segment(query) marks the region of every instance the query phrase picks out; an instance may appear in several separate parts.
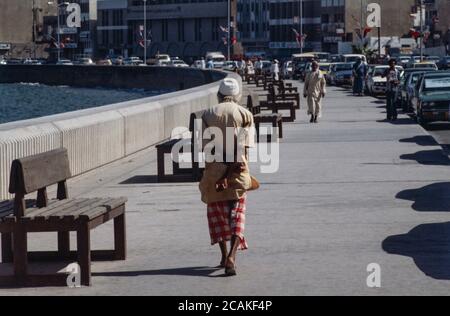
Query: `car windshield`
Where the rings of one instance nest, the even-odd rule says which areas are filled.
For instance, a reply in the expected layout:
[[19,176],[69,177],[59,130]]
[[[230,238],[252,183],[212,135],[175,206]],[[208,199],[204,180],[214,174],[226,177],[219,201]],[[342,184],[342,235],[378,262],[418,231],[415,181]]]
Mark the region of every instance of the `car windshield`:
[[320,65],[319,68],[321,71],[329,71],[330,66],[328,65]]
[[421,76],[423,74],[419,73],[413,73],[411,76],[411,84],[415,84]]
[[374,77],[378,76],[382,76],[388,67],[383,67],[381,68],[375,68],[373,74]]
[[344,64],[337,64],[335,68],[337,72],[338,71],[352,70],[353,64],[351,63],[346,63]]
[[446,75],[446,76],[435,77],[425,78],[424,86],[424,90],[427,91],[449,91],[450,93],[450,75]]

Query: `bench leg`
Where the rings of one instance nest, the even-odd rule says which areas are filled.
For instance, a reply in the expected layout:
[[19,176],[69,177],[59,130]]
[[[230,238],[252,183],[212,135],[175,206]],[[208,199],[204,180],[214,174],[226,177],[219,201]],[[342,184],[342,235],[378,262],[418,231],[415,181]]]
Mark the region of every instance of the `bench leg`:
[[261,142],[260,141],[260,123],[255,123],[255,127],[257,135],[257,143]]
[[1,236],[2,256],[2,263],[11,263],[13,260],[12,241],[12,234],[10,233],[2,233]]
[[90,230],[88,224],[80,224],[77,231],[77,236],[78,258],[78,263],[80,267],[81,271],[81,284],[87,286],[91,286],[91,260],[90,237]]
[[157,150],[157,164],[158,182],[163,182],[165,179],[165,162],[164,151],[162,150]]
[[279,138],[283,138],[283,126],[282,128],[283,123],[282,118],[281,121],[280,119],[278,123],[279,131]]
[[126,226],[125,213],[114,219],[114,230],[115,260],[126,260]]
[[67,231],[62,231],[58,232],[58,254],[60,258],[69,258],[70,256],[70,233]]
[[13,250],[14,274],[18,284],[25,284],[27,275],[27,266],[28,262],[27,257],[27,233],[25,228],[23,224],[17,223],[15,227],[13,235]]

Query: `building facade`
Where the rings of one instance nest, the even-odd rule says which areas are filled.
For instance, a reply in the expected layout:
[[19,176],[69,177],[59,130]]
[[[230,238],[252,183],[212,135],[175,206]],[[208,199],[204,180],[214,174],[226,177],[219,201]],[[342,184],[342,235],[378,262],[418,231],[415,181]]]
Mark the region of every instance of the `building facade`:
[[[144,24],[144,0],[106,0],[99,1],[98,12],[98,51],[101,56],[111,55],[134,56],[144,57],[143,33],[147,33],[147,56],[151,57],[159,53],[166,53],[172,56],[179,56],[190,61],[196,58],[203,57],[210,51],[219,51],[228,54],[228,36],[224,29],[228,27],[228,4],[230,4],[231,38],[235,37],[237,30],[235,19],[236,13],[236,0],[229,1],[223,0],[166,0],[146,1],[146,14],[147,20]],[[239,43],[234,43],[230,50],[231,55],[239,54]],[[143,30],[145,23],[147,28]]]
[[237,36],[239,41],[245,49],[245,54],[248,56],[262,56],[268,53],[267,48],[269,47],[270,37],[270,11],[269,13],[270,4],[269,0],[237,0],[237,23],[239,32]]
[[[61,55],[65,58],[73,60],[82,57],[95,57],[96,53],[95,49],[96,45],[97,25],[97,0],[70,0],[69,3],[79,3],[81,10],[81,28],[70,28],[66,25],[68,14],[65,8],[66,1],[62,0],[58,0],[59,7],[58,14],[60,26],[61,46]],[[57,26],[53,31],[51,36],[53,39],[57,39]],[[58,48],[53,48],[52,52],[54,55]]]
[[0,55],[23,58],[30,57],[42,58],[47,56],[46,49],[49,45],[45,35],[47,16],[56,16],[56,8],[46,0],[0,0]]

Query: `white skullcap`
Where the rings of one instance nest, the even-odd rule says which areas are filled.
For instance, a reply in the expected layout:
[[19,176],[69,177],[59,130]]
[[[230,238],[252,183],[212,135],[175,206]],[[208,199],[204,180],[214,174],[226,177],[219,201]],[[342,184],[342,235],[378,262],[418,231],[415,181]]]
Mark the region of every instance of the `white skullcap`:
[[240,89],[239,84],[237,80],[232,78],[227,78],[223,79],[220,85],[219,92],[221,94],[224,96],[238,96],[240,93]]

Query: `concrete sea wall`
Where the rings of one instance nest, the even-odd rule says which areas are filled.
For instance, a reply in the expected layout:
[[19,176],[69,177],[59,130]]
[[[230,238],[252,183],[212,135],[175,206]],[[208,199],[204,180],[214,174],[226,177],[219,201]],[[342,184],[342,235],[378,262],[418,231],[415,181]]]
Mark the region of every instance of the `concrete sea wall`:
[[[234,74],[214,71],[201,71],[190,69],[167,68],[161,71],[175,71],[179,77],[174,80],[178,83],[184,83],[185,88],[192,85],[191,79],[196,76],[196,86],[182,91],[95,108],[5,124],[0,125],[0,199],[10,198],[8,192],[9,176],[11,163],[14,159],[43,152],[54,149],[64,147],[68,149],[72,175],[75,176],[104,165],[151,146],[170,138],[173,128],[180,126],[188,126],[189,113],[213,106],[217,103],[217,95],[219,80],[227,76],[232,76],[238,79]],[[157,80],[158,72],[152,72],[154,85],[150,84],[146,88],[161,89],[169,85],[162,80]],[[32,82],[50,83],[48,80],[35,81],[33,76]],[[117,77],[116,82],[125,80]],[[46,74],[42,72],[41,77],[46,78]],[[101,67],[105,69],[120,67]],[[144,66],[144,74],[148,71]],[[199,79],[203,76],[203,82]],[[163,77],[169,75],[165,73]]]

